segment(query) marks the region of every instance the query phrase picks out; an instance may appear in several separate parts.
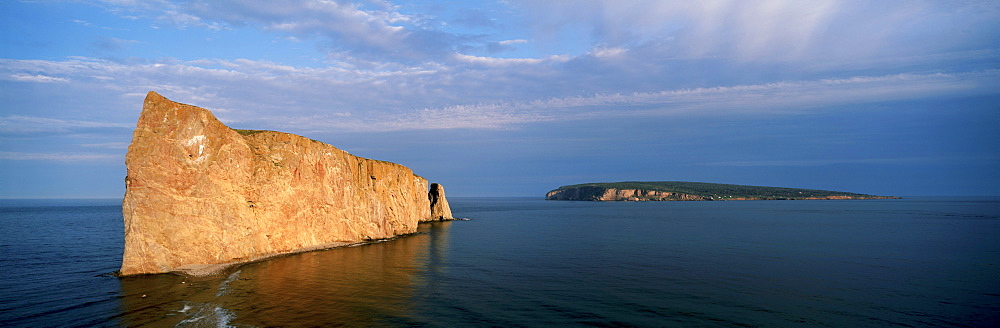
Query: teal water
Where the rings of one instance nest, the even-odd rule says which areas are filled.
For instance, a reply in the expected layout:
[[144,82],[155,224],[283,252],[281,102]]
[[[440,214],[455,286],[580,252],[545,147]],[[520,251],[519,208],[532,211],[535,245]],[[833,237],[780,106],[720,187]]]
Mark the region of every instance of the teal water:
[[452,198],[454,214],[473,220],[422,225],[419,234],[369,245],[300,254],[237,267],[217,277],[191,278],[167,274],[122,278],[107,276],[120,265],[122,222],[118,200],[70,201],[0,200],[0,327],[81,326],[223,327],[400,326],[516,326],[765,327],[988,327],[1000,324],[1000,198],[911,198],[902,200],[677,202],[573,202],[510,198]]

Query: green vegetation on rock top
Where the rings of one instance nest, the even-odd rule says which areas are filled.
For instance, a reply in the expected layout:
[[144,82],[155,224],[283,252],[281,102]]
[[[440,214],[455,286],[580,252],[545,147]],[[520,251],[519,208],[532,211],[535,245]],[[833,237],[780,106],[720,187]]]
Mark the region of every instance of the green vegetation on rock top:
[[624,182],[602,183],[591,183],[563,186],[553,191],[576,189],[581,191],[580,198],[587,198],[606,189],[632,189],[648,191],[656,191],[669,192],[700,196],[710,199],[722,200],[736,198],[761,199],[801,199],[831,197],[869,198],[889,198],[887,197],[845,192],[793,188],[756,186],[695,182],[665,181],[651,182],[628,181]]
[[241,135],[246,136],[251,135],[263,132],[269,132],[269,130],[255,130],[237,129],[232,129]]

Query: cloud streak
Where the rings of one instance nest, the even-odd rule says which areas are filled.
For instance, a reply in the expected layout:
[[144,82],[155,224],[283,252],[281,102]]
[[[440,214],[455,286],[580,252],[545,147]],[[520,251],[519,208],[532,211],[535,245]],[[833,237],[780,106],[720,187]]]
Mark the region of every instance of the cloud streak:
[[220,21],[232,26],[257,25],[267,30],[303,37],[319,37],[331,42],[325,42],[333,53],[345,52],[353,56],[372,56],[408,61],[423,61],[449,53],[459,41],[459,36],[420,27],[419,19],[399,12],[397,7],[378,1],[353,2],[345,1],[295,1],[280,0],[261,2],[231,1],[193,1],[178,9],[186,11],[173,16],[186,16],[187,20],[204,21]]
[[119,154],[80,153],[36,153],[14,152],[0,152],[0,160],[33,161],[49,161],[68,162],[91,161],[118,161],[123,160],[123,156]]
[[[909,73],[677,89],[642,92],[618,92],[548,98],[529,88],[507,91],[510,97],[521,101],[491,100],[478,97],[480,93],[498,91],[489,87],[503,79],[505,84],[518,84],[510,75],[484,76],[487,71],[507,72],[536,71],[540,68],[558,69],[565,64],[562,58],[534,61],[469,57],[465,59],[484,68],[454,72],[449,66],[435,66],[387,71],[359,70],[333,67],[307,68],[243,59],[231,61],[215,60],[156,62],[136,65],[82,58],[60,62],[33,60],[0,60],[0,71],[12,76],[33,74],[103,88],[117,92],[128,91],[129,99],[141,97],[147,90],[155,90],[179,101],[197,104],[213,110],[226,122],[251,124],[263,120],[284,122],[303,130],[334,128],[343,131],[387,131],[441,129],[507,129],[534,122],[601,119],[610,117],[692,115],[769,115],[802,113],[817,108],[848,104],[920,99],[928,97],[997,94],[996,85],[1000,85],[1000,69],[957,73]],[[61,131],[72,128],[124,128],[125,124],[51,119],[27,116],[9,116],[0,120],[0,128],[8,132],[53,130]]]
[[93,121],[69,120],[29,116],[13,115],[11,116],[0,117],[0,133],[7,134],[46,133],[67,133],[84,129],[97,129],[108,128],[119,129],[134,128],[132,124]]
[[957,74],[898,74],[872,77],[864,76],[840,79],[826,79],[811,81],[781,82],[755,85],[742,85],[646,92],[606,94],[544,99],[527,102],[488,104],[428,109],[403,116],[393,124],[381,124],[381,126],[399,129],[474,128],[498,128],[533,122],[575,120],[592,120],[630,116],[675,116],[791,114],[806,112],[818,108],[849,104],[911,100],[941,96],[1000,94],[993,86],[1000,82],[1000,69],[980,72]]
[[38,74],[34,75],[21,73],[23,74],[15,74],[9,75],[9,79],[15,81],[23,82],[46,83],[61,83],[70,82],[70,80],[65,78],[56,77]]
[[[686,1],[638,0],[615,1],[583,0],[579,1],[514,1],[518,7],[531,14],[534,31],[540,38],[553,37],[571,29],[588,29],[596,43],[616,47],[640,44],[662,44],[671,48],[671,55],[680,58],[709,58],[722,57],[745,61],[783,62],[828,59],[859,59],[926,51],[932,49],[992,46],[995,39],[990,39],[1000,14],[995,6],[987,2],[965,1],[881,1],[877,2],[846,0],[793,1],[781,0],[748,1],[726,0]],[[956,34],[967,36],[971,34],[983,37],[955,38]],[[933,30],[920,27],[936,26]],[[925,42],[913,42],[914,38]]]

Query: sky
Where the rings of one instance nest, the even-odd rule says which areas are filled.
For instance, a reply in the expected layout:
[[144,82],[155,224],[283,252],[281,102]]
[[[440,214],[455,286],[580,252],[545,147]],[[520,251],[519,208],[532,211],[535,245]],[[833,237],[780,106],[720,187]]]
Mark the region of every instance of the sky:
[[832,190],[896,196],[951,196],[1000,195],[1000,2],[995,1],[657,0],[491,1],[201,0],[13,0],[0,2],[0,198],[115,198],[124,195],[125,155],[146,93],[153,90],[172,100],[207,108],[231,128],[286,131],[322,141],[359,156],[401,163],[431,181],[444,184],[450,197],[538,196],[565,184],[623,181],[692,181]]

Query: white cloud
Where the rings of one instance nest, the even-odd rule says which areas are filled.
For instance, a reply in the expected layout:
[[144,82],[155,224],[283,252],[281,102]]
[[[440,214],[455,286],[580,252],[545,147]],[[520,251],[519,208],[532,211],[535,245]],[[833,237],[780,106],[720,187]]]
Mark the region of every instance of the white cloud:
[[621,47],[599,47],[592,50],[590,54],[596,57],[600,58],[617,57],[626,53],[628,49]]
[[863,76],[839,79],[830,79],[673,90],[649,92],[622,93],[542,99],[526,102],[487,104],[427,109],[401,116],[397,121],[377,124],[387,129],[503,128],[524,123],[567,120],[598,120],[612,117],[635,116],[647,117],[673,115],[697,116],[702,115],[765,115],[799,113],[817,108],[848,104],[920,99],[936,96],[994,94],[1000,93],[994,86],[1000,84],[1000,69],[980,72],[957,74],[898,74],[882,76]]
[[199,17],[174,10],[166,10],[158,19],[162,21],[168,22],[182,29],[189,27],[202,27],[211,30],[221,30],[228,29],[217,22],[205,22]]
[[500,66],[520,64],[539,64],[547,61],[552,62],[566,62],[569,58],[565,56],[552,56],[543,59],[533,58],[507,58],[487,57],[459,54],[455,54],[454,58],[459,61],[467,63],[480,64],[490,66]]
[[26,74],[20,73],[22,74],[17,74],[9,75],[9,79],[16,81],[25,82],[48,83],[67,82],[71,81],[69,79],[38,74],[36,75]]
[[499,41],[498,44],[505,45],[521,44],[529,42],[527,41],[529,40],[521,39],[514,39],[510,40],[507,40]]
[[[160,1],[151,4],[146,2],[105,0],[108,5],[128,11],[143,11],[179,27],[196,26],[212,29],[247,26],[280,33],[279,38],[309,39],[318,38],[330,57],[357,65],[438,62],[478,49],[493,54],[514,50],[516,45],[526,43],[534,30],[530,49],[549,51],[530,56],[537,58],[566,55],[591,56],[605,58],[643,47],[654,49],[629,58],[655,62],[670,59],[724,58],[741,62],[772,62],[808,64],[847,62],[995,47],[995,31],[1000,20],[1000,6],[988,1],[900,1],[825,0],[809,1],[774,0],[752,1],[722,0],[689,1],[651,0],[504,1],[512,8],[527,16],[522,26],[494,34],[462,35],[438,29],[447,22],[430,23],[436,13],[402,13],[400,6],[380,0],[239,1],[235,0],[174,2]],[[494,41],[488,39],[501,35],[505,38]]]
[[734,0],[678,1],[660,0],[628,0],[616,1],[581,0],[577,1],[513,1],[532,17],[530,22],[540,39],[550,39],[574,30],[590,33],[593,45],[605,44],[615,47],[657,44],[671,50],[671,56],[678,58],[727,58],[736,60],[773,62],[871,58],[953,50],[962,47],[995,47],[995,31],[1000,20],[1000,6],[990,1],[884,1],[825,0],[807,1],[783,0],[744,1]]
[[82,129],[105,128],[133,128],[135,125],[129,124],[106,122],[75,120],[69,120],[29,116],[14,115],[10,116],[0,117],[0,133],[36,133],[40,132],[49,133],[64,133]]
[[311,0],[307,1],[276,1],[258,2],[236,1],[193,1],[183,7],[184,13],[176,13],[175,17],[181,17],[185,20],[210,21],[220,21],[233,26],[258,25],[263,29],[287,33],[297,37],[317,36],[333,41],[333,51],[344,51],[369,56],[389,57],[400,59],[411,57],[426,59],[430,56],[449,52],[452,42],[447,34],[423,29],[413,24],[415,20],[409,16],[398,12],[396,7],[382,2],[367,2],[375,9],[365,9],[362,4],[345,1],[330,1]]
[[[36,75],[63,76],[77,88],[102,89],[122,97],[122,109],[138,110],[145,92],[152,90],[178,101],[213,109],[224,122],[247,128],[273,128],[276,123],[294,131],[321,131],[325,129],[356,132],[425,129],[506,129],[533,122],[600,119],[609,117],[687,115],[740,114],[750,115],[799,113],[821,107],[859,103],[918,99],[941,96],[995,94],[1000,83],[1000,69],[961,73],[910,73],[692,88],[680,88],[640,92],[598,92],[587,95],[560,96],[557,87],[566,86],[569,90],[586,85],[590,81],[569,79],[565,68],[572,64],[567,57],[517,59],[456,55],[453,65],[400,66],[372,69],[332,66],[320,68],[300,67],[267,61],[206,59],[186,62],[171,60],[133,64],[86,58],[74,58],[62,61],[0,59],[0,76]],[[12,115],[0,118],[0,130],[6,133],[67,132],[90,128],[132,128],[131,124]],[[599,50],[626,56],[615,49]]]
[[13,152],[0,152],[0,160],[24,160],[47,161],[75,162],[82,161],[105,161],[124,160],[123,155],[91,153],[35,153]]

